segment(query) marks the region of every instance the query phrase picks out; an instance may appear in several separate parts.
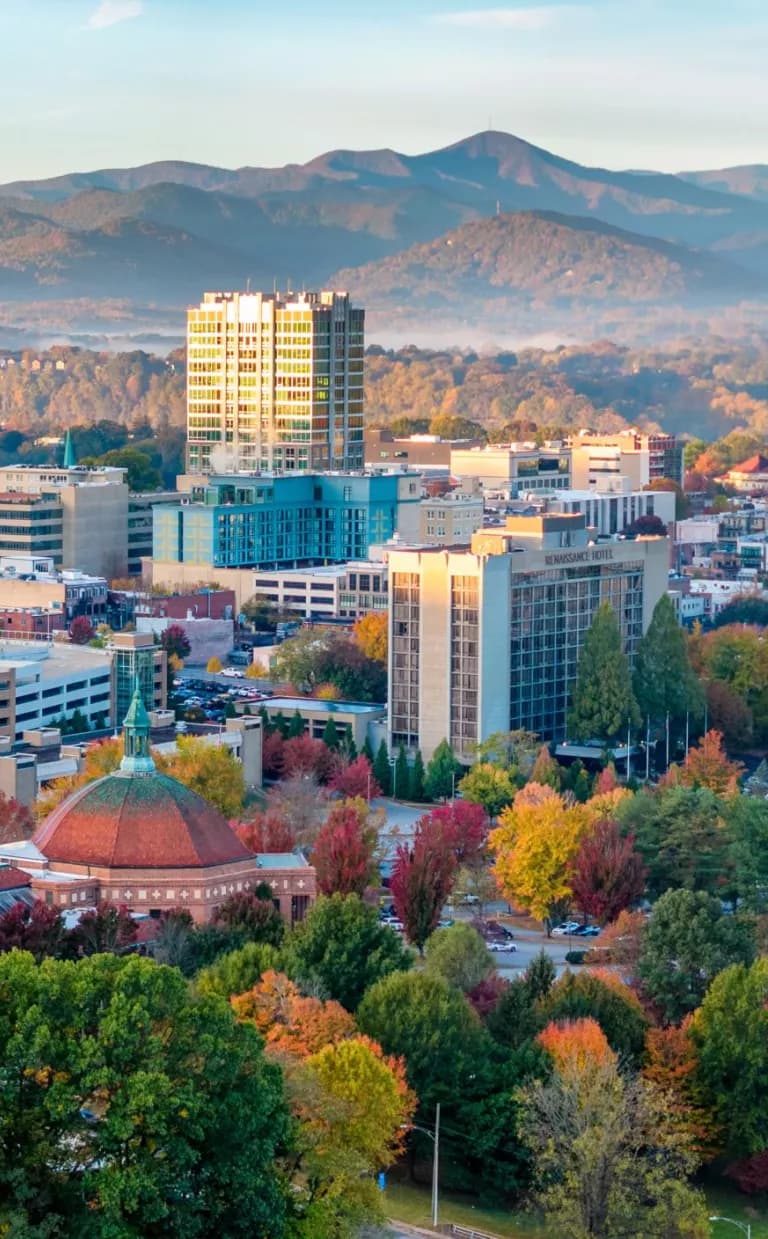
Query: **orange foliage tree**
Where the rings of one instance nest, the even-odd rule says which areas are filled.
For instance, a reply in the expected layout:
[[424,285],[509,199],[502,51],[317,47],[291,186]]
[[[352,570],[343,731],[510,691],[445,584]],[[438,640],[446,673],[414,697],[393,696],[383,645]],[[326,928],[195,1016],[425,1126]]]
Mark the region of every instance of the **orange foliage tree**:
[[317,1053],[323,1048],[355,1035],[356,1027],[353,1017],[337,1002],[302,996],[298,988],[286,975],[269,969],[252,990],[230,999],[239,1021],[253,1023],[265,1040],[267,1048],[275,1053],[304,1057]]
[[558,1074],[581,1073],[598,1065],[608,1065],[616,1062],[616,1057],[600,1025],[593,1018],[580,1019],[549,1023],[538,1036],[537,1041],[551,1055]]
[[353,626],[353,636],[359,648],[369,658],[386,664],[388,651],[388,615],[386,611],[367,613],[359,618]]
[[709,730],[698,745],[691,748],[685,761],[679,770],[678,778],[680,783],[685,786],[706,788],[722,798],[739,794],[739,779],[744,769],[740,763],[729,761],[722,747],[722,734],[714,730]]
[[696,1047],[690,1035],[693,1016],[689,1014],[680,1025],[663,1028],[649,1028],[646,1037],[647,1062],[642,1074],[649,1081],[668,1096],[671,1118],[675,1124],[689,1139],[692,1146],[702,1161],[711,1161],[718,1153],[722,1145],[722,1133],[719,1129],[713,1111],[703,1104],[696,1086],[696,1075],[699,1061]]

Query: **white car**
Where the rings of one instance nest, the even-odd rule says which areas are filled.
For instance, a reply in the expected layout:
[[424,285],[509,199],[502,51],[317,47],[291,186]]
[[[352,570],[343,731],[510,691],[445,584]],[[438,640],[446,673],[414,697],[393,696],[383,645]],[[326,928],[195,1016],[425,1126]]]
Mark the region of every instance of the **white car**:
[[513,953],[517,951],[517,947],[515,943],[505,940],[507,941],[491,941],[486,943],[487,949],[494,953]]
[[573,921],[566,921],[552,928],[551,933],[552,936],[566,936],[572,934],[578,929],[580,928],[580,923]]

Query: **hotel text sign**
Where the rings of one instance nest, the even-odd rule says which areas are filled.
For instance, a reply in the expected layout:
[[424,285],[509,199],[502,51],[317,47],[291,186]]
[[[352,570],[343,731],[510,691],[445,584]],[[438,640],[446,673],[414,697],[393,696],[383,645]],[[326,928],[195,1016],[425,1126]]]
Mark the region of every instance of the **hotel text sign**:
[[544,555],[545,566],[563,566],[577,564],[594,564],[614,560],[613,549],[609,547],[593,548],[578,551],[567,551]]

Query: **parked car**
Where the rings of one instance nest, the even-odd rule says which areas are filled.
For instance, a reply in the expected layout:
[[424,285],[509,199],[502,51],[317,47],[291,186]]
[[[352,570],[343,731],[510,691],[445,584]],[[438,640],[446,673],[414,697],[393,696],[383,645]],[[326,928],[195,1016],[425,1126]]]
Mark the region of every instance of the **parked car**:
[[560,936],[573,935],[580,927],[579,922],[571,921],[566,921],[552,928],[551,933],[552,936]]
[[517,951],[516,944],[505,939],[503,940],[493,940],[486,943],[487,949],[492,952],[497,953],[513,953]]

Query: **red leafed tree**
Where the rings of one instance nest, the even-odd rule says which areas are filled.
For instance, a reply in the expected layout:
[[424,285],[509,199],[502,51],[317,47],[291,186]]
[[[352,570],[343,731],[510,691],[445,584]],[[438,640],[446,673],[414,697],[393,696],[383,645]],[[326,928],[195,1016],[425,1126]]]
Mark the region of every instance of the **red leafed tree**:
[[502,996],[509,987],[509,982],[494,972],[485,978],[472,990],[467,994],[467,998],[481,1019],[485,1021],[490,1013],[495,1009]]
[[262,757],[263,773],[267,778],[279,779],[283,773],[285,740],[278,730],[264,734],[263,739]]
[[377,829],[371,820],[367,801],[357,798],[334,803],[326,821],[319,831],[312,856],[318,888],[324,896],[336,893],[362,895],[375,879],[377,868],[374,857],[378,840]]
[[264,812],[257,812],[250,821],[238,823],[235,828],[238,836],[245,845],[254,853],[291,853],[296,845],[295,834],[289,821],[285,815],[273,808],[269,808]]
[[118,954],[135,941],[138,930],[136,921],[132,918],[127,907],[123,905],[118,906],[102,900],[95,908],[84,913],[78,924],[71,932],[71,938],[78,954],[83,955],[110,953]]
[[575,859],[571,880],[571,887],[576,905],[586,914],[603,924],[616,918],[618,914],[641,896],[645,885],[646,871],[641,856],[634,850],[634,836],[622,837],[618,825],[612,820],[600,820],[584,838]]
[[84,616],[78,616],[73,620],[69,630],[70,641],[75,644],[84,645],[93,640],[95,633],[94,627],[88,617]]
[[330,776],[333,762],[333,755],[326,745],[319,739],[314,739],[306,734],[287,739],[283,746],[283,775],[288,778],[301,774],[312,774],[322,783],[326,782]]
[[0,844],[19,841],[30,837],[34,830],[35,824],[34,818],[30,810],[16,800],[0,792]]
[[451,850],[459,866],[472,865],[478,858],[486,843],[488,831],[488,819],[482,806],[468,801],[458,800],[451,804],[439,805],[417,821],[417,831],[426,837],[433,848]]
[[538,1036],[537,1041],[552,1057],[556,1071],[561,1075],[575,1072],[579,1074],[597,1064],[608,1064],[616,1058],[601,1027],[593,1018],[588,1018],[549,1023]]
[[61,954],[67,937],[67,932],[60,914],[56,909],[37,900],[30,906],[20,902],[12,905],[0,918],[0,953],[16,948],[30,952],[38,961],[45,957],[56,957]]
[[362,754],[349,764],[336,770],[329,784],[330,789],[341,793],[348,798],[361,798],[370,800],[382,796],[382,791],[372,772],[371,762]]
[[451,847],[435,846],[434,832],[418,830],[418,823],[412,846],[400,845],[397,850],[390,886],[396,911],[402,921],[409,939],[421,951],[427,939],[436,927],[442,909],[451,891],[457,866],[455,853]]
[[603,768],[595,783],[594,792],[595,795],[601,795],[615,790],[619,785],[615,767],[611,761]]
[[739,790],[738,780],[743,771],[743,766],[739,763],[729,761],[722,747],[722,734],[714,730],[709,730],[697,746],[690,749],[687,757],[679,773],[679,780],[683,785],[707,788],[717,795],[725,797],[737,794]]

